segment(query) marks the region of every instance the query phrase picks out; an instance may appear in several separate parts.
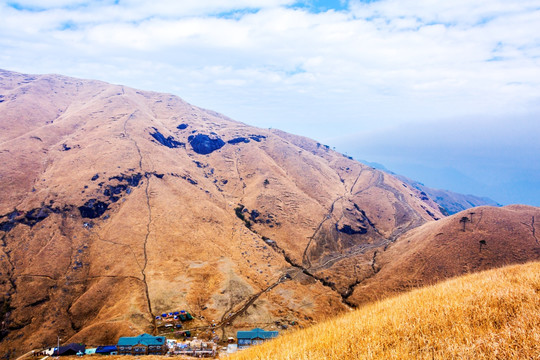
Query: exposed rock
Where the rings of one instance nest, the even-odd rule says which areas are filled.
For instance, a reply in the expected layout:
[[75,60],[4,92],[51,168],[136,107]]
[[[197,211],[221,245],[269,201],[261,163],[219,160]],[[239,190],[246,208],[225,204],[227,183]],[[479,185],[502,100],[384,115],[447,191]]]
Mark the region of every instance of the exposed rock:
[[11,231],[17,224],[23,224],[32,227],[38,223],[46,219],[51,213],[55,213],[68,212],[72,209],[72,206],[66,205],[62,208],[52,207],[52,200],[50,205],[48,205],[37,208],[32,209],[26,212],[16,210],[8,214],[1,217],[0,218],[6,218],[7,221],[0,222],[0,230],[7,232]]
[[251,141],[247,138],[242,137],[239,137],[232,139],[226,142],[230,144],[248,143]]
[[0,223],[0,231],[8,232],[12,230],[17,224],[17,222],[13,221],[6,221]]
[[356,230],[351,227],[352,226],[347,224],[340,228],[339,229],[338,224],[335,224],[336,228],[339,232],[344,233],[348,235],[366,234],[367,232],[367,228],[359,227],[358,230]]
[[109,180],[117,180],[120,182],[127,182],[128,185],[134,187],[138,186],[140,181],[141,180],[143,175],[140,173],[135,173],[137,174],[125,175],[123,174],[121,175],[110,177]]
[[90,199],[82,206],[78,207],[79,210],[82,218],[97,218],[104,214],[108,208],[109,204],[103,202],[96,199]]
[[266,136],[262,135],[250,135],[250,138],[255,141],[258,142],[259,142],[264,139],[266,139]]
[[199,154],[206,155],[211,153],[223,147],[225,143],[222,139],[216,136],[212,138],[210,136],[202,134],[198,134],[193,136],[193,135],[189,136],[188,140],[194,151]]
[[25,217],[26,221],[22,222],[27,225],[32,226],[45,219],[49,216],[52,211],[49,207],[41,207],[43,208],[39,208],[33,209],[25,214]]
[[111,202],[115,202],[119,200],[119,197],[115,195],[119,195],[124,192],[128,189],[128,185],[120,184],[115,186],[111,185],[108,185],[104,191],[103,194],[108,197]]
[[175,140],[173,136],[168,136],[167,138],[162,134],[155,128],[152,128],[156,131],[154,133],[150,133],[151,136],[161,144],[167,147],[172,148],[178,148],[184,146],[185,146],[185,144],[181,142]]

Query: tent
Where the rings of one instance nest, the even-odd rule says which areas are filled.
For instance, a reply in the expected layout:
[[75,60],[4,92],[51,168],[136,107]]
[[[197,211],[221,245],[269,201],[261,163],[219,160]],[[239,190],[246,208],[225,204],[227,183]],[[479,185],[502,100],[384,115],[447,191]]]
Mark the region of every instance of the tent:
[[85,345],[82,344],[72,343],[65,346],[60,346],[59,350],[55,349],[53,356],[75,355],[79,352],[85,353]]

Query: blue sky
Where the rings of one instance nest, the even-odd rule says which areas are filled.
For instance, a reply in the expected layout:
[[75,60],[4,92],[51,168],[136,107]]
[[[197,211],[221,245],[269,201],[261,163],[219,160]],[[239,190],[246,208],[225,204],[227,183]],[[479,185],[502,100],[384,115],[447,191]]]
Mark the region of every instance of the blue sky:
[[540,120],[540,1],[460,0],[449,2],[429,0],[329,1],[261,0],[200,0],[196,2],[127,0],[22,0],[0,2],[0,68],[29,73],[54,73],[101,80],[149,90],[173,93],[196,105],[216,110],[242,122],[265,128],[276,128],[311,137],[355,158],[384,164],[387,168],[422,181],[427,185],[490,197],[502,203],[524,203],[540,206]]

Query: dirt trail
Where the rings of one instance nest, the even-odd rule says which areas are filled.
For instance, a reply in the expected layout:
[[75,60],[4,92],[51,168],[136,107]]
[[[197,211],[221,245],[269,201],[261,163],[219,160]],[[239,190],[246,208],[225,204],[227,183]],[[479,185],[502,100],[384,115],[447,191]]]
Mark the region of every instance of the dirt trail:
[[332,203],[329,210],[314,232],[309,238],[309,240],[304,250],[302,258],[302,264],[308,268],[312,267],[311,261],[308,255],[308,250],[314,239],[326,221],[327,221],[332,218],[332,216],[336,202],[342,199],[343,199],[343,195],[335,199]]
[[124,134],[135,146],[139,156],[139,170],[145,175],[146,181],[145,192],[148,215],[148,221],[146,225],[146,232],[143,244],[144,263],[141,269],[142,279],[144,286],[148,310],[152,318],[153,334],[157,334],[157,325],[155,319],[155,314],[153,313],[151,301],[149,293],[149,288],[147,279],[146,270],[148,263],[147,245],[151,230],[152,218],[152,211],[150,203],[149,188],[151,176],[143,170],[143,156],[137,141],[131,137],[127,131],[127,127],[128,121],[134,118],[136,112],[132,112],[128,117],[124,123]]

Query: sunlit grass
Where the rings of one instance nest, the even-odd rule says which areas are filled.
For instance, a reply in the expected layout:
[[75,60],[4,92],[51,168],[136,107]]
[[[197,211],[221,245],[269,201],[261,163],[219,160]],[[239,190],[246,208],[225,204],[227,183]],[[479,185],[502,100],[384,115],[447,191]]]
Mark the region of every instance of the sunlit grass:
[[285,335],[263,345],[240,352],[228,358],[232,360],[251,359],[312,359],[316,360],[329,359],[540,359],[540,261],[523,265],[513,266],[465,276],[366,306],[356,311],[309,328]]

